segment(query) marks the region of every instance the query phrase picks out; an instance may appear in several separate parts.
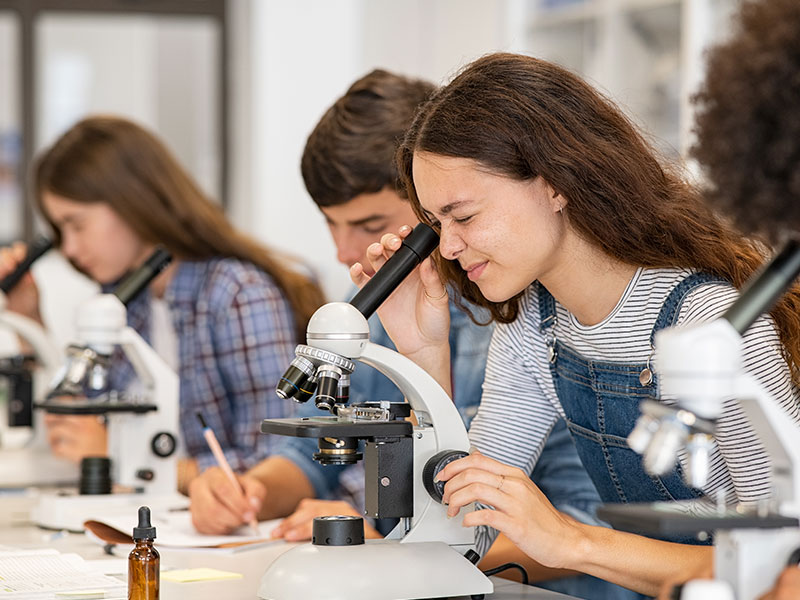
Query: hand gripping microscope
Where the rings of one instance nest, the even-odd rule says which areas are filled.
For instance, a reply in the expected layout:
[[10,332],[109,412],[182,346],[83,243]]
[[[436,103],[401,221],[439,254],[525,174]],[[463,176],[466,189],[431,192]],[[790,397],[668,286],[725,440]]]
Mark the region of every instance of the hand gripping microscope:
[[716,421],[731,401],[738,401],[771,459],[772,500],[767,504],[751,507],[739,506],[731,511],[721,504],[717,510],[687,510],[678,503],[658,503],[651,505],[604,505],[597,514],[618,529],[654,534],[693,534],[715,531],[714,571],[717,582],[691,582],[684,587],[683,600],[753,600],[768,590],[784,566],[800,563],[800,427],[741,366],[741,336],[761,314],[769,310],[800,273],[800,243],[791,239],[762,271],[746,284],[739,299],[719,319],[704,324],[666,329],[656,334],[656,365],[660,379],[660,394],[676,399],[674,406],[652,401],[642,402],[642,415],[627,440],[631,448],[644,455],[644,468],[653,475],[661,475],[673,469],[677,456],[684,454],[684,478],[694,488],[705,486],[709,473]]
[[[428,225],[419,224],[398,250],[349,303],[337,302],[324,305],[312,316],[307,329],[307,345],[297,346],[296,356],[277,388],[278,396],[304,403],[316,392],[315,405],[333,415],[313,418],[263,420],[261,432],[319,439],[319,451],[313,457],[323,464],[351,464],[362,458],[359,442],[364,441],[366,515],[377,518],[395,517],[401,520],[384,540],[364,540],[362,517],[331,517],[314,519],[312,543],[293,548],[274,561],[263,576],[257,595],[264,600],[316,599],[387,600],[444,597],[492,593],[493,585],[464,554],[474,555],[474,529],[461,526],[464,512],[449,520],[441,501],[444,484],[433,479],[448,462],[466,455],[469,447],[466,429],[451,399],[426,371],[399,353],[370,342],[367,319],[401,282],[438,244],[438,236]],[[348,407],[349,378],[358,360],[377,369],[402,390],[408,403],[371,402]],[[413,408],[417,425],[405,419]]]
[[[186,503],[177,494],[177,464],[179,383],[177,375],[164,361],[127,323],[126,305],[144,289],[170,262],[171,256],[162,248],[157,248],[141,267],[125,278],[111,294],[98,294],[82,306],[77,318],[78,342],[67,349],[67,359],[46,401],[36,407],[54,414],[106,415],[108,430],[108,453],[111,460],[111,480],[121,487],[130,489],[134,493],[90,496],[43,495],[33,517],[37,524],[51,528],[81,530],[85,520],[118,508],[126,510],[128,505],[146,503],[153,507],[172,507]],[[141,397],[109,388],[108,374],[112,352],[117,345],[122,348],[143,387]]]
[[[7,376],[11,381],[9,403],[9,425],[23,424],[29,426],[33,426],[33,394],[43,395],[47,384],[53,376],[60,365],[60,357],[58,351],[40,324],[20,314],[7,309],[7,295],[29,270],[33,263],[53,247],[52,241],[45,237],[41,237],[30,245],[24,258],[15,269],[0,281],[0,327],[6,327],[16,334],[30,346],[34,356],[21,356],[5,361],[0,370],[0,376]],[[35,363],[36,368],[31,370],[31,363]]]
[[42,236],[29,245],[25,256],[13,271],[0,280],[0,328],[7,328],[29,345],[31,352],[3,358],[0,362],[0,379],[7,397],[6,418],[0,419],[4,424],[0,442],[0,486],[26,486],[75,482],[79,478],[76,466],[65,459],[55,457],[50,450],[38,413],[34,409],[34,404],[43,399],[50,383],[61,363],[60,351],[39,323],[23,315],[7,309],[7,296],[37,260],[53,247],[52,241]]

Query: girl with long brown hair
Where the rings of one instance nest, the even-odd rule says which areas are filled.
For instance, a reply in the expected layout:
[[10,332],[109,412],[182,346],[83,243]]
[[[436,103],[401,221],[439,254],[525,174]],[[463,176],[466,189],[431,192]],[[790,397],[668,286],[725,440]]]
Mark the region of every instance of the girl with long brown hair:
[[[711,548],[686,539],[657,540],[583,524],[554,509],[529,477],[549,430],[559,417],[566,420],[583,462],[604,502],[650,502],[662,500],[754,502],[770,497],[769,461],[739,406],[732,402],[718,422],[708,484],[699,490],[684,484],[680,465],[667,476],[651,477],[626,443],[643,399],[659,399],[657,371],[653,376],[653,335],[661,328],[713,319],[723,313],[743,283],[765,259],[764,248],[738,233],[709,210],[698,192],[673,169],[664,164],[619,109],[575,75],[556,65],[521,55],[495,54],[474,61],[421,108],[398,153],[399,170],[420,219],[439,229],[441,240],[436,261],[428,261],[387,300],[379,313],[397,348],[433,374],[449,390],[447,284],[461,298],[489,310],[498,324],[490,347],[481,405],[469,431],[472,443],[480,452],[448,465],[441,474],[450,515],[476,500],[483,508],[465,516],[464,525],[479,527],[478,550],[483,554],[499,530],[523,552],[546,566],[581,571],[651,595],[674,574],[710,555]],[[796,378],[800,347],[799,293],[794,288],[769,315],[758,320],[743,338],[743,365],[800,424]],[[401,235],[389,234],[367,251],[376,270],[399,247]],[[350,275],[361,286],[368,278],[357,264]]]
[[[158,243],[173,255],[173,261],[148,289],[128,306],[128,321],[178,371],[180,382],[180,423],[189,460],[182,463],[182,487],[197,472],[215,463],[196,417],[200,410],[215,432],[234,470],[244,470],[269,454],[273,440],[258,431],[263,418],[284,416],[287,405],[275,396],[274,389],[297,344],[303,338],[307,320],[323,300],[321,290],[309,278],[290,268],[287,261],[235,230],[218,206],[208,199],[159,139],[138,125],[119,117],[88,117],[73,126],[39,157],[33,173],[37,206],[52,229],[56,246],[77,268],[103,286],[109,286],[142,263]],[[48,436],[55,453],[74,459],[105,452],[104,429],[92,418],[48,416]],[[28,278],[11,293],[29,300],[17,304],[32,317],[38,316],[38,298],[32,278]],[[111,366],[114,388],[123,389],[133,375],[127,362]],[[11,253],[6,251],[4,265],[11,269]]]

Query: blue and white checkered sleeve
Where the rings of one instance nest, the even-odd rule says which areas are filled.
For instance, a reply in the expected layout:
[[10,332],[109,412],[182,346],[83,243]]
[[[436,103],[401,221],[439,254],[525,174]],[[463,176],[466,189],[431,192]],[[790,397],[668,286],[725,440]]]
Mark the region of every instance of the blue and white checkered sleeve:
[[[232,296],[227,309],[217,316],[214,332],[214,355],[225,388],[224,393],[232,415],[233,431],[222,448],[234,470],[245,470],[269,455],[276,441],[271,437],[260,433],[260,424],[263,419],[291,416],[293,404],[277,397],[275,390],[277,382],[293,356],[296,340],[292,312],[278,287],[265,277],[248,285],[241,285]],[[215,464],[209,451],[196,456],[200,470]],[[218,396],[218,392],[212,391],[212,396]]]

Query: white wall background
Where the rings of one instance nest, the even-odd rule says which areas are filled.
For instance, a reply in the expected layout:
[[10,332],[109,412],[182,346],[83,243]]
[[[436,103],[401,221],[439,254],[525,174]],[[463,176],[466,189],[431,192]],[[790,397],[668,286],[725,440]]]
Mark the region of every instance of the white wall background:
[[[230,139],[229,214],[236,225],[267,245],[302,258],[320,278],[329,299],[342,299],[351,286],[345,268],[338,264],[324,220],[304,189],[298,166],[306,138],[327,107],[356,79],[377,66],[443,84],[465,64],[488,51],[531,51],[530,7],[528,0],[230,0]],[[215,36],[209,28],[185,28],[179,22],[160,19],[156,25],[133,19],[134,27],[123,28],[116,19],[87,17],[78,36],[76,17],[52,17],[41,24],[50,34],[40,51],[51,54],[70,84],[55,90],[58,68],[41,85],[50,92],[42,97],[44,115],[49,103],[76,103],[85,109],[127,113],[159,131],[206,188],[212,191],[218,178],[213,154],[194,152],[199,148],[215,147],[210,124],[215,102],[204,90],[213,89],[213,67],[198,73],[198,68],[209,62]],[[43,308],[61,344],[69,341],[75,307],[64,301],[64,290],[76,289],[75,298],[91,293],[84,283],[74,283],[53,260],[53,268],[40,267],[43,297],[56,302]],[[77,56],[90,57],[101,66],[109,45],[136,47],[130,68],[113,70],[120,81],[82,79]],[[707,19],[693,19],[699,31],[685,35],[687,41],[703,39],[710,28]],[[64,124],[44,117],[39,129],[50,139]],[[168,48],[170,60],[162,65],[147,48]],[[698,0],[693,3],[730,3],[736,0]],[[168,90],[185,92],[181,97],[168,94]],[[186,70],[176,77],[174,65]]]
[[[346,269],[338,263],[324,220],[305,190],[298,168],[305,140],[321,115],[355,80],[376,66],[442,83],[469,61],[492,50],[523,50],[524,33],[524,0],[405,0],[231,0],[230,5],[230,107],[231,129],[230,216],[237,226],[268,245],[302,258],[319,277],[330,299],[342,299],[351,287]],[[208,141],[195,139],[196,132],[186,121],[214,113],[210,98],[193,98],[188,111],[184,93],[171,99],[163,87],[183,86],[195,91],[207,89],[207,75],[196,73],[197,51],[210,49],[208,29],[183,29],[178,22],[159,21],[157,25],[135,18],[59,16],[44,19],[41,51],[50,67],[43,74],[38,147],[42,147],[83,114],[94,111],[125,113],[157,130],[209,190],[213,190],[217,172],[199,165],[193,151],[199,144],[208,149]],[[72,342],[76,306],[96,288],[72,271],[55,252],[33,269],[41,290],[44,318],[57,346]],[[167,67],[152,59],[156,46],[170,47],[171,65],[183,60],[187,71],[177,80],[166,83],[160,73]],[[125,70],[104,68],[110,46],[138,49],[128,57]],[[0,355],[15,351],[7,333],[0,332]],[[176,140],[176,128],[183,128],[188,137]],[[206,138],[212,134],[203,126],[198,128]]]
[[346,269],[337,263],[324,220],[304,189],[299,166],[305,139],[323,113],[355,80],[376,66],[441,83],[467,62],[489,51],[521,49],[522,37],[521,0],[438,0],[434,2],[423,0],[295,0],[291,2],[266,2],[251,0],[235,4],[234,24],[247,24],[247,30],[237,29],[233,60],[250,50],[250,65],[235,70],[235,90],[249,90],[248,101],[234,100],[232,109],[248,113],[248,119],[234,113],[236,139],[232,217],[239,226],[273,247],[288,251],[306,260],[319,276],[330,299],[341,299],[350,287]]

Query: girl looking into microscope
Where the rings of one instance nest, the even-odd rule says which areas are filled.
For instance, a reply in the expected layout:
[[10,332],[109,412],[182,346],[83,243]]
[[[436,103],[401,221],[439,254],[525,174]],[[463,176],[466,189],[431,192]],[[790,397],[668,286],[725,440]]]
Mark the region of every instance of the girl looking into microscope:
[[[308,318],[323,300],[321,291],[311,280],[288,267],[285,261],[236,230],[154,135],[124,118],[92,117],[75,124],[37,159],[34,174],[36,206],[53,231],[55,244],[76,268],[106,288],[143,263],[158,243],[173,255],[173,261],[128,308],[128,322],[179,374],[181,431],[188,458],[180,463],[179,484],[183,489],[194,475],[215,463],[196,415],[200,411],[215,433],[233,470],[244,470],[269,454],[271,439],[258,431],[263,417],[282,417],[290,406],[275,396],[274,388],[304,333]],[[105,427],[94,417],[47,415],[48,439],[55,454],[77,461],[85,456],[106,454]],[[29,274],[11,293],[8,307],[40,321],[38,289]],[[116,360],[110,372],[113,389],[123,389],[135,376],[129,363]],[[11,271],[25,250],[18,245],[0,253],[0,276]]]
[[[658,399],[657,376],[650,372],[654,332],[674,325],[707,321],[721,315],[737,296],[737,289],[766,259],[761,247],[718,218],[676,170],[663,163],[621,111],[582,80],[556,65],[522,55],[492,54],[474,62],[422,106],[398,153],[399,170],[419,218],[439,229],[441,240],[436,261],[428,260],[385,302],[378,314],[399,350],[427,370],[449,391],[447,284],[462,299],[489,310],[497,324],[490,348],[481,403],[469,435],[478,452],[448,465],[441,473],[450,516],[474,501],[484,507],[464,517],[465,526],[478,526],[478,552],[484,554],[499,530],[527,555],[546,566],[585,572],[652,596],[667,579],[709,556],[713,548],[677,538],[665,541],[583,524],[556,510],[529,478],[550,429],[559,417],[566,420],[582,460],[604,502],[643,502],[724,498],[727,503],[756,502],[770,495],[769,461],[739,406],[732,402],[719,421],[708,484],[700,491],[686,486],[679,470],[661,478],[651,477],[625,441],[637,418],[641,399]],[[800,356],[800,318],[795,310],[800,294],[796,287],[770,313],[756,321],[743,338],[743,367],[800,423],[796,369]],[[373,269],[379,269],[411,229],[405,228],[369,247],[367,255]],[[362,286],[369,278],[358,263],[351,268],[352,281]]]

